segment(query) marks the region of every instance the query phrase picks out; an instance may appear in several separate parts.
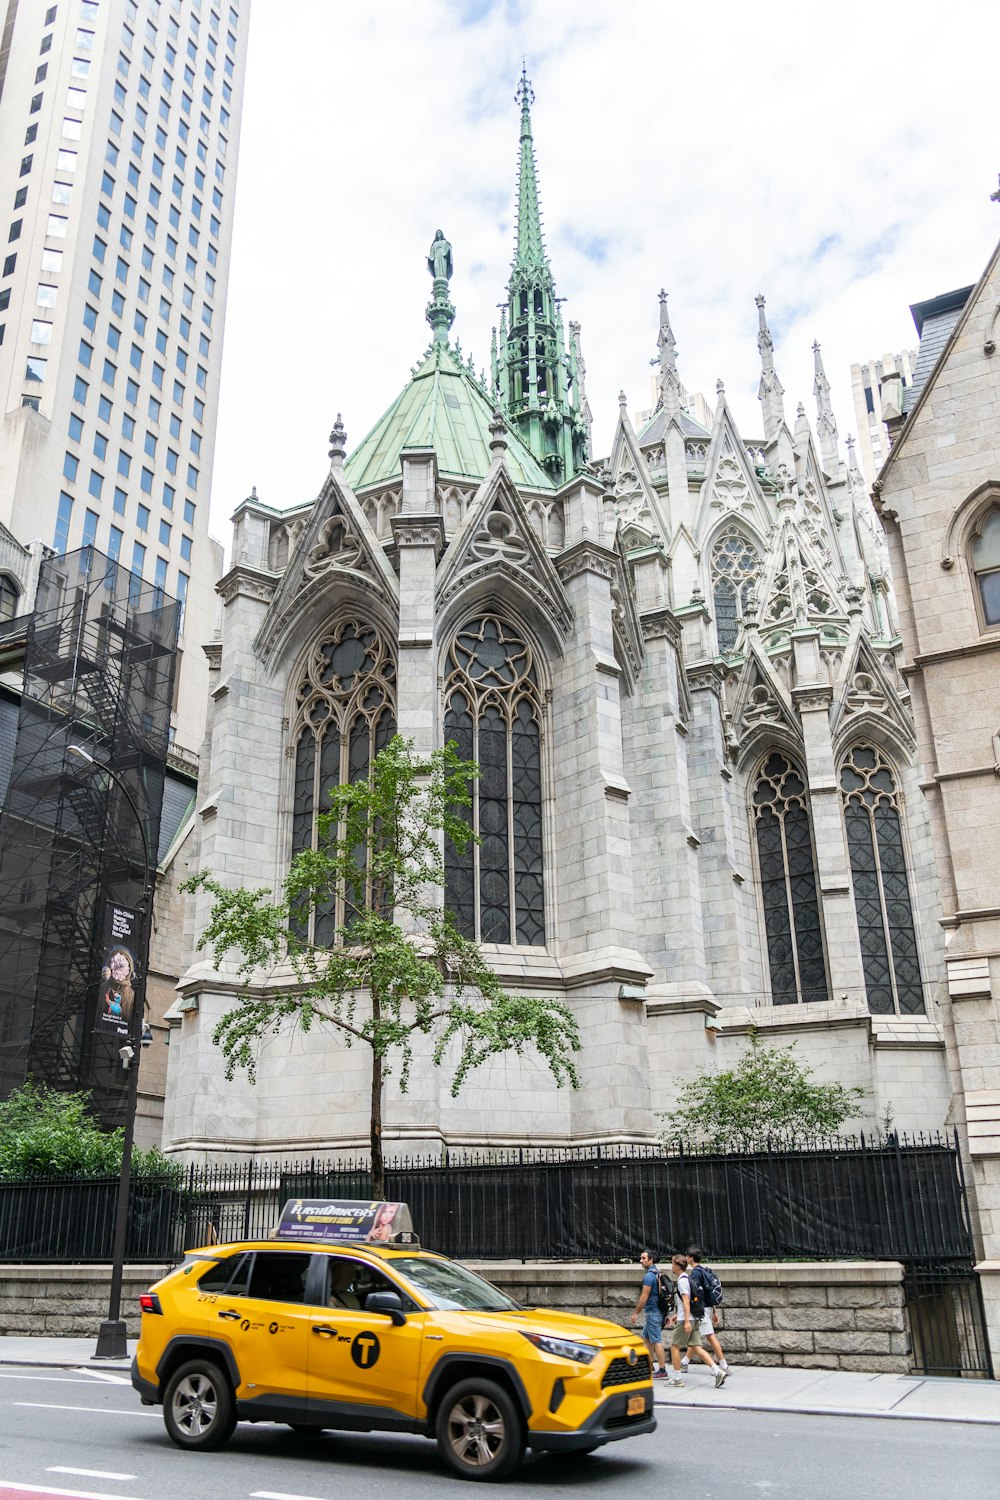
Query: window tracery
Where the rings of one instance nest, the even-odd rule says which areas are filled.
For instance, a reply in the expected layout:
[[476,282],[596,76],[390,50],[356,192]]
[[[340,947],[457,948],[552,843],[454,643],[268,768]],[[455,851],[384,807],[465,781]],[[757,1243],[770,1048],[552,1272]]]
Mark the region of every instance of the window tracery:
[[541,697],[531,648],[512,626],[492,613],[472,618],[456,635],[449,651],[445,687],[445,741],[455,741],[461,758],[478,761],[480,774],[467,817],[482,841],[460,856],[452,845],[446,851],[446,904],[464,935],[487,943],[541,945],[545,943],[541,775]]
[[753,800],[772,997],[774,1005],[828,1000],[828,990],[812,843],[811,824],[804,778],[794,764],[782,753],[771,753],[757,779]]
[[923,1014],[925,1009],[907,872],[897,789],[891,768],[877,749],[869,746],[854,748],[842,763],[841,778],[844,812],[869,1010],[874,1014]]
[[993,505],[985,514],[973,535],[971,545],[972,568],[976,582],[983,622],[987,626],[1000,625],[1000,506]]
[[740,619],[746,610],[752,590],[761,573],[761,562],[756,548],[737,525],[731,523],[720,533],[712,547],[711,564],[714,612],[719,653],[724,655],[732,652],[737,638]]
[[[295,753],[292,842],[292,854],[318,846],[316,816],[330,807],[330,793],[336,786],[366,777],[373,757],[395,734],[395,663],[386,640],[374,625],[346,617],[320,638],[312,650],[296,695],[296,710],[289,737]],[[340,896],[316,908],[310,917],[310,932],[301,934],[320,946],[332,944],[336,928],[344,923],[343,900]]]

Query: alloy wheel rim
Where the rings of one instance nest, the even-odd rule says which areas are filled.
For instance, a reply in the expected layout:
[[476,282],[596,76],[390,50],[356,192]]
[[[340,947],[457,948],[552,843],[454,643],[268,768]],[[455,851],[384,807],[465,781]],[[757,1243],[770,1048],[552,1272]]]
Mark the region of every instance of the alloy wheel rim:
[[468,1395],[455,1404],[448,1417],[448,1437],[452,1450],[461,1462],[472,1467],[485,1466],[494,1460],[502,1447],[506,1436],[505,1426],[502,1414],[490,1399],[482,1395]]
[[174,1394],[173,1405],[175,1418],[179,1427],[188,1435],[195,1437],[203,1435],[211,1426],[217,1414],[218,1400],[214,1384],[206,1377],[199,1375],[190,1375],[180,1382]]

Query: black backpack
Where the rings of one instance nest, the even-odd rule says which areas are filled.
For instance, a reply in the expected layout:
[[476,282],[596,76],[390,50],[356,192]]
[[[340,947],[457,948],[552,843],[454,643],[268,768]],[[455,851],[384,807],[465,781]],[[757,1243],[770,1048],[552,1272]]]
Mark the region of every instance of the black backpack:
[[716,1273],[706,1266],[699,1264],[691,1268],[692,1288],[696,1276],[705,1308],[711,1308],[723,1305],[724,1296],[722,1284]]
[[665,1317],[670,1315],[673,1310],[673,1288],[669,1276],[664,1272],[657,1269],[657,1303],[660,1313]]
[[691,1267],[687,1273],[690,1286],[690,1295],[689,1300],[691,1321],[696,1324],[701,1320],[705,1313],[706,1307],[706,1300],[704,1294],[704,1286],[701,1278],[695,1275],[696,1267]]

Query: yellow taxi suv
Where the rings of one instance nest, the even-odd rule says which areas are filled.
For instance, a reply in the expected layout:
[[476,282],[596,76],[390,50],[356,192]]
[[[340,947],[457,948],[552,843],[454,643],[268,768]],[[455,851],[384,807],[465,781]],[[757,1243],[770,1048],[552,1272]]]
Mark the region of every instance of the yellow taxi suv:
[[303,1435],[326,1429],[413,1433],[435,1438],[446,1465],[466,1479],[497,1480],[514,1472],[526,1450],[582,1453],[655,1428],[650,1361],[641,1343],[617,1324],[558,1311],[524,1308],[458,1263],[418,1247],[405,1204],[289,1201],[273,1238],[197,1249],[141,1298],[141,1331],[131,1379],[144,1404],[162,1405],[167,1434],[182,1449],[209,1450],[225,1445],[239,1421],[284,1423]]

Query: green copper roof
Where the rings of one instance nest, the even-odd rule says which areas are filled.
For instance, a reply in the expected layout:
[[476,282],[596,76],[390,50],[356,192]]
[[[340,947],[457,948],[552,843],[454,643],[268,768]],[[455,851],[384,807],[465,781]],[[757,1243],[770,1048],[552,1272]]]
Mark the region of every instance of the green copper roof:
[[[401,476],[401,450],[405,448],[433,448],[440,475],[482,481],[491,466],[490,431],[493,409],[488,396],[450,347],[440,343],[433,346],[403,391],[354,451],[345,466],[347,480],[357,490]],[[552,490],[552,480],[513,431],[507,434],[506,464],[515,484],[532,489]]]
[[536,167],[534,153],[530,109],[535,97],[524,69],[522,75],[516,97],[521,106],[521,117],[517,233],[513,267],[536,270],[548,267],[542,232]]

